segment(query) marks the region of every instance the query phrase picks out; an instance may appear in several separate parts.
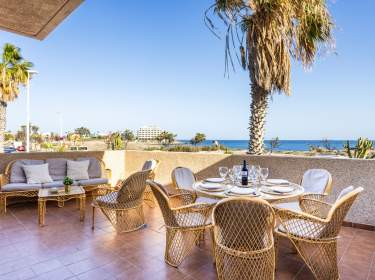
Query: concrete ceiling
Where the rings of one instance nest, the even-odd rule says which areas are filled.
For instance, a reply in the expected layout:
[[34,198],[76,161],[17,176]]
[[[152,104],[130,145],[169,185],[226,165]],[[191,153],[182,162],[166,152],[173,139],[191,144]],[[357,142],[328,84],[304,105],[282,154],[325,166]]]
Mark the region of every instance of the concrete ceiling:
[[0,0],[0,29],[30,37],[37,39],[42,40],[53,30],[71,13],[84,1],[82,0]]

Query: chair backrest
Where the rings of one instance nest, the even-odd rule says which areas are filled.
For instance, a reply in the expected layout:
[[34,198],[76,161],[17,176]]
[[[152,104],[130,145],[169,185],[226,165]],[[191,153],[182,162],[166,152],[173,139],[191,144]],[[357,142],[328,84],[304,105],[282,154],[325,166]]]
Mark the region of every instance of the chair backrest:
[[342,224],[349,210],[359,194],[363,191],[363,187],[358,187],[344,194],[339,198],[336,201],[332,206],[332,207],[328,213],[327,217],[328,223],[320,236],[324,238],[329,238],[336,237],[339,233]]
[[231,249],[245,252],[269,249],[274,245],[273,232],[275,221],[275,215],[273,210],[269,203],[263,200],[258,199],[240,198],[230,198],[222,201],[217,204],[213,211],[214,234],[216,243]]
[[327,170],[323,169],[309,169],[304,173],[303,178],[301,183],[303,187],[304,187],[306,192],[313,193],[324,194],[328,194],[331,192],[332,188],[332,177],[331,175]]
[[150,159],[145,161],[142,167],[142,171],[147,170],[151,170],[150,177],[151,178],[148,178],[153,180],[155,177],[155,172],[160,162],[159,161],[154,159]]
[[337,197],[336,201],[337,201],[347,194],[354,190],[354,187],[353,186],[349,186],[349,187],[344,188],[339,194]]
[[189,189],[191,190],[193,186],[196,181],[196,178],[194,174],[189,168],[183,167],[176,167],[172,172],[172,182],[175,188],[180,189]]
[[150,170],[146,170],[144,171],[140,171],[135,173],[131,175],[125,180],[123,181],[121,186],[118,192],[117,201],[121,203],[133,201],[143,200],[143,194],[145,190],[146,186],[146,180],[149,178]]

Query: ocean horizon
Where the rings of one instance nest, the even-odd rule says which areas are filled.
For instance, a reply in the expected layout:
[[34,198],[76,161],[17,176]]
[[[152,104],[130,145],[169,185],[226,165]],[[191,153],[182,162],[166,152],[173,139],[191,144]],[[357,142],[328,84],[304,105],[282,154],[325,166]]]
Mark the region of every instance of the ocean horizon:
[[[328,143],[323,140],[280,140],[280,146],[273,150],[278,151],[309,151],[311,146],[315,146],[324,147]],[[203,142],[198,144],[197,146],[205,146],[212,145],[214,141],[218,141],[222,145],[230,149],[237,150],[248,150],[248,140],[222,140],[218,139],[216,140],[206,140]],[[331,140],[327,139],[331,149],[343,150],[342,149],[347,140]],[[266,149],[270,149],[271,145],[270,144],[270,140],[265,140]],[[183,144],[190,144],[190,140],[177,140]],[[350,146],[354,147],[357,141],[355,140],[349,140]]]

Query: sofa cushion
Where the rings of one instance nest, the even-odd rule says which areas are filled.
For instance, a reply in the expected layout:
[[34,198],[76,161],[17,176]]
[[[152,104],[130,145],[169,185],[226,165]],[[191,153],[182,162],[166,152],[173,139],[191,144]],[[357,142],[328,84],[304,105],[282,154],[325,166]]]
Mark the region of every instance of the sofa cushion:
[[88,172],[90,180],[92,178],[98,178],[102,177],[102,175],[101,164],[99,160],[93,157],[80,157],[82,158],[77,158],[77,162],[78,161],[90,160],[88,161],[90,162]]
[[64,179],[64,178],[67,174],[67,159],[63,158],[50,158],[45,161],[49,164],[49,173],[51,177],[54,181],[59,181]]
[[27,183],[30,184],[48,183],[53,182],[52,178],[50,177],[49,172],[48,163],[43,163],[45,164],[29,165],[23,165],[23,168],[27,179]]
[[85,180],[89,179],[88,171],[89,165],[89,160],[83,161],[74,161],[68,160],[67,163],[67,176],[74,180]]
[[1,187],[1,191],[5,192],[20,191],[33,190],[37,190],[41,188],[43,186],[40,184],[36,184],[18,183],[10,183]]
[[27,181],[26,177],[24,172],[23,165],[27,165],[42,164],[44,163],[44,160],[43,160],[23,159],[22,160],[18,160],[13,163],[10,170],[10,183],[26,183]]
[[108,179],[104,178],[91,178],[93,179],[83,180],[79,180],[78,183],[79,185],[84,186],[93,185],[106,184],[108,183]]

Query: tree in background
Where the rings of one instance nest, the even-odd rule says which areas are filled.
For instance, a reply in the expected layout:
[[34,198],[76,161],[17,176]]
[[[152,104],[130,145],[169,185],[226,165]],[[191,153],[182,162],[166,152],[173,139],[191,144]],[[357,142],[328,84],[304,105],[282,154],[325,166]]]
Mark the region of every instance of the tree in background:
[[271,153],[280,146],[281,143],[280,142],[279,137],[276,137],[270,140],[270,151]]
[[167,131],[164,131],[160,133],[159,136],[157,136],[156,140],[162,144],[170,145],[171,144],[174,142],[175,142],[175,137],[176,139],[177,135]]
[[86,138],[90,137],[91,133],[89,129],[85,127],[78,127],[80,128],[76,128],[74,132],[77,134],[78,134],[82,137],[80,138]]
[[134,141],[135,139],[134,133],[129,129],[125,129],[125,130],[121,135],[123,140],[128,141]]
[[4,141],[6,142],[10,141],[14,141],[15,140],[15,136],[10,132],[12,131],[7,131],[6,133],[5,131],[4,137]]
[[8,43],[3,46],[2,60],[0,64],[0,153],[4,152],[4,137],[6,126],[6,111],[8,103],[16,99],[20,92],[20,86],[26,86],[29,76],[28,70],[30,70],[33,66],[33,64],[24,59],[21,55],[21,50],[17,47]]
[[116,132],[109,134],[109,135],[107,139],[107,143],[108,149],[115,150],[120,150],[124,148],[124,147],[121,134],[120,132]]
[[192,145],[196,145],[205,141],[206,139],[206,135],[202,133],[196,133],[195,137],[194,135],[194,138],[191,139],[190,142]]
[[325,0],[214,0],[214,4],[206,11],[205,21],[208,27],[217,37],[217,28],[208,15],[212,11],[225,26],[225,73],[227,73],[230,64],[234,70],[233,49],[238,60],[244,69],[249,71],[251,86],[251,99],[249,125],[249,154],[263,154],[264,147],[265,122],[269,99],[273,93],[284,93],[290,96],[290,78],[291,58],[301,62],[305,66],[311,66],[317,53],[332,42],[331,37],[332,22]]

